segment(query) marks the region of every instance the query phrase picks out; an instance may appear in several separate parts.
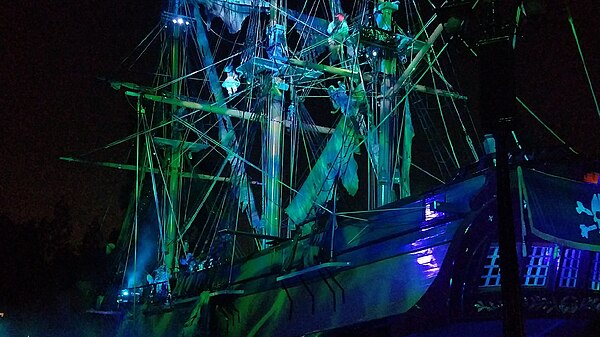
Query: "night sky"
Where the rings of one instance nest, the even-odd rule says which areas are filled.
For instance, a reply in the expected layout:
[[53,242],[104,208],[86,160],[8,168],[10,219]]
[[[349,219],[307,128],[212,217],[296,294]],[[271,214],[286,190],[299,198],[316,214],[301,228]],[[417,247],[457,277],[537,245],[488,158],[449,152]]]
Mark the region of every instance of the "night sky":
[[[60,156],[79,156],[129,134],[133,128],[134,113],[122,96],[95,78],[115,73],[120,63],[157,22],[162,1],[77,1],[57,2],[32,0],[5,3],[2,23],[1,70],[2,123],[0,155],[0,210],[17,221],[51,216],[54,205],[62,199],[71,207],[73,219],[82,224],[96,219],[113,228],[120,220],[123,194],[127,195],[130,177],[126,172],[59,161]],[[599,156],[600,118],[597,114],[567,19],[562,3],[554,8],[549,8],[546,16],[526,25],[517,48],[518,95],[568,142],[578,150],[591,156]],[[598,0],[571,1],[571,8],[591,77],[597,93],[600,86],[600,57],[597,43],[600,32],[596,21],[600,13]],[[559,145],[527,115],[521,132],[523,145],[527,147],[547,142],[554,146]],[[456,65],[466,68],[463,85],[466,95],[476,94],[476,62],[464,49]],[[128,148],[96,152],[90,159],[125,162]]]
[[[5,212],[16,221],[52,216],[53,207],[62,199],[71,208],[73,220],[86,224],[95,219],[112,226],[119,221],[119,199],[124,188],[127,196],[126,174],[115,170],[59,161],[60,156],[78,157],[128,134],[133,127],[132,113],[124,99],[107,84],[95,78],[109,76],[117,70],[121,61],[156,23],[160,8],[160,0],[155,6],[146,1],[103,1],[97,2],[79,1],[55,2],[43,0],[36,1],[10,2],[2,24],[2,101],[2,145],[0,149],[0,192],[0,212]],[[124,161],[128,149],[96,152],[90,159]]]

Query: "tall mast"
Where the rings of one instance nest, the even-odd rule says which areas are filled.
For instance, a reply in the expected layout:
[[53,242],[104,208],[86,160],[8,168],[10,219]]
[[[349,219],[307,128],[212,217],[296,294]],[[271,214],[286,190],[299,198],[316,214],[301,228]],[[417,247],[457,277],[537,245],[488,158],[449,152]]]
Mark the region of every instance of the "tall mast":
[[[282,153],[283,109],[283,94],[278,88],[278,84],[279,78],[274,75],[264,79],[271,82],[268,95],[267,104],[267,118],[263,125],[263,142],[264,146],[263,157],[263,189],[264,195],[263,210],[264,234],[274,236],[280,236],[281,196],[281,167]],[[268,52],[269,56],[275,63],[282,62],[281,58],[286,49],[285,28],[283,20],[279,20],[279,13],[280,5],[279,0],[270,0],[270,21],[268,29],[268,35],[269,41]]]
[[[392,187],[392,178],[391,174],[392,168],[390,139],[392,135],[390,114],[392,113],[393,95],[385,95],[393,86],[393,82],[396,71],[396,59],[393,54],[383,53],[380,63],[379,71],[382,77],[380,90],[382,96],[379,102],[378,125],[378,139],[379,151],[377,168],[376,205],[378,207],[394,201],[395,197]],[[381,17],[377,22],[378,28],[389,31],[392,31],[392,15],[394,11],[398,10],[398,4],[389,1],[379,0],[378,9],[381,13]]]
[[[181,148],[178,146],[170,148],[168,167],[168,194],[165,200],[166,224],[165,236],[163,246],[165,257],[165,263],[168,271],[172,273],[177,263],[176,257],[178,216],[179,200],[178,200],[180,185],[180,181],[179,172],[181,168]],[[172,24],[173,29],[171,40],[171,74],[172,78],[171,91],[173,98],[180,94],[180,83],[177,79],[180,72],[180,40],[179,40],[181,28],[178,24]],[[170,128],[167,132],[173,140],[181,140],[181,136],[173,121]],[[171,0],[169,8],[170,12],[175,16],[179,15],[179,0]],[[174,120],[178,110],[177,106],[172,105],[170,109],[170,119]]]
[[501,257],[499,264],[501,272],[500,278],[501,284],[502,307],[504,316],[503,323],[504,336],[517,337],[526,336],[523,314],[523,298],[521,294],[521,280],[519,274],[519,261],[516,249],[516,235],[512,200],[508,144],[514,125],[515,103],[514,52],[511,42],[511,32],[506,28],[513,26],[503,24],[503,19],[498,12],[501,5],[510,8],[510,2],[496,0],[485,3],[486,14],[488,19],[486,33],[478,43],[479,47],[480,79],[480,101],[481,111],[486,114],[486,118],[489,122],[484,125],[485,131],[491,131],[496,140],[496,175],[499,253]]

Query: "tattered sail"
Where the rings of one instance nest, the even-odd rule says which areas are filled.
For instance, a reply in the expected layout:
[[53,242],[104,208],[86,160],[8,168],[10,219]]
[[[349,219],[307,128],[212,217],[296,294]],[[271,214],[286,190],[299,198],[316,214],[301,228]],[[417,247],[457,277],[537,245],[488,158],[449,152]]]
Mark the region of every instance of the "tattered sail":
[[341,179],[343,185],[350,195],[354,195],[358,189],[357,163],[354,158],[354,154],[357,149],[357,135],[350,120],[344,118],[337,125],[335,131],[312,170],[310,174],[296,196],[285,210],[288,215],[292,226],[298,225],[308,219],[314,218],[322,206],[333,197],[333,191],[334,185],[338,177]]
[[307,47],[301,50],[299,54],[300,59],[307,60],[313,62],[323,53],[328,49],[327,41],[329,37],[327,30],[329,23],[327,20],[313,16],[297,12],[293,10],[288,10],[288,18],[296,22],[295,29],[303,40]]
[[405,100],[404,115],[404,124],[402,138],[403,140],[402,153],[400,175],[400,197],[402,198],[410,196],[410,181],[409,177],[410,173],[410,168],[412,160],[412,142],[415,134],[414,131],[411,114],[408,96]]
[[[247,213],[250,223],[257,232],[261,232],[263,227],[256,209],[254,197],[250,188],[248,178],[245,169],[245,165],[239,157],[235,156],[230,153],[227,158],[231,165],[231,177],[232,189],[239,201],[241,210]],[[225,101],[214,65],[214,60],[210,50],[204,27],[200,24],[196,32],[196,36],[200,49],[202,60],[204,64],[211,89],[218,106],[225,106]],[[221,145],[235,153],[239,153],[240,147],[230,117],[223,115],[219,115],[219,136]],[[195,7],[194,14],[196,19],[200,20],[201,18],[199,9]],[[228,89],[228,92],[232,90]]]
[[209,16],[208,21],[211,22],[213,18],[218,17],[222,19],[228,29],[229,33],[233,34],[239,32],[241,29],[244,21],[256,8],[265,9],[269,7],[269,3],[265,1],[257,0],[194,0],[199,4],[205,7]]
[[341,111],[343,116],[310,174],[298,193],[287,208],[286,212],[290,218],[291,226],[297,225],[316,216],[321,208],[333,197],[333,190],[338,177],[350,195],[354,196],[358,189],[357,163],[354,158],[354,153],[358,151],[359,142],[358,138],[364,126],[364,114],[366,114],[366,98],[364,90],[361,84],[355,85],[349,97],[345,83],[340,82],[337,87],[331,86],[327,89],[334,108]]

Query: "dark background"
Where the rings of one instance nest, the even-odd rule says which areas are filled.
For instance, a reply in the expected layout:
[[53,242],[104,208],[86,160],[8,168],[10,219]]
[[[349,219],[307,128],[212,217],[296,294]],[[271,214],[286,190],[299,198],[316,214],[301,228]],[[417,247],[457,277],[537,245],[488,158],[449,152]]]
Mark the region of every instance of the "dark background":
[[[40,1],[12,1],[2,5],[0,79],[1,114],[0,127],[0,246],[2,279],[0,293],[0,311],[14,317],[16,312],[44,311],[49,306],[56,312],[63,310],[77,312],[88,307],[95,297],[92,289],[108,282],[103,273],[110,263],[101,255],[104,245],[119,226],[131,187],[130,174],[121,171],[61,161],[60,156],[80,157],[130,133],[134,126],[134,112],[123,97],[96,77],[113,75],[121,62],[158,21],[162,1]],[[516,51],[517,95],[527,104],[571,146],[589,157],[600,158],[600,123],[568,20],[564,3],[557,1],[549,5],[541,17],[529,20],[522,28]],[[597,96],[600,85],[600,58],[598,47],[600,6],[596,0],[569,1],[569,3],[588,68]],[[473,113],[477,113],[477,60],[457,45],[456,65],[464,95],[475,98],[470,101]],[[546,145],[555,148],[561,145],[523,110],[519,109],[518,134],[524,148]],[[118,162],[126,162],[129,149],[120,148],[110,151],[98,151],[90,158]]]
[[111,260],[103,253],[106,242],[113,241],[128,200],[132,180],[127,172],[62,161],[58,157],[67,156],[118,162],[125,162],[130,149],[120,148],[86,154],[127,135],[134,129],[135,116],[122,96],[96,77],[111,75],[119,68],[119,64],[158,21],[162,1],[12,1],[2,4],[2,20],[0,24],[0,117],[0,275],[0,311],[5,315],[0,320],[0,336],[84,336],[98,328],[83,312],[94,305],[98,293],[106,290],[112,279]]

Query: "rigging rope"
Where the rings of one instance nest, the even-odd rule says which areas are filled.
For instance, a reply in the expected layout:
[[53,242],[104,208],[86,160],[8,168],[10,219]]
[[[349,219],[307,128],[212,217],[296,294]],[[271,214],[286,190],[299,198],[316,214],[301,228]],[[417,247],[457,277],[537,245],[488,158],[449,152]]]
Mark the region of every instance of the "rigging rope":
[[586,63],[584,58],[583,53],[577,34],[573,18],[571,14],[570,9],[567,2],[568,19],[577,47],[582,63],[587,80],[590,91],[592,96],[598,117],[600,118],[600,107],[594,90]]
[[[452,140],[451,140],[446,121],[444,115],[439,95],[435,95],[439,111],[442,122],[446,136],[447,139],[453,156],[454,162],[453,164],[458,168],[460,168],[460,164],[456,155],[456,154]],[[437,89],[435,78],[433,72],[431,72],[432,82],[434,90],[438,90]]]
[[[146,150],[147,158],[150,169],[149,173],[151,178],[154,198],[157,218],[159,230],[159,235],[161,239],[164,239],[163,226],[160,211],[158,196],[158,189],[157,191],[155,176],[154,171],[153,160],[151,155],[152,151],[150,147],[150,144],[154,145],[149,135],[149,133],[145,133],[146,146]],[[144,114],[141,119],[145,122],[145,127],[148,125]],[[142,110],[141,112],[143,115],[143,107],[140,106]],[[157,153],[155,149],[155,153]]]
[[160,35],[164,28],[162,24],[159,21],[154,27],[130,53],[130,54],[125,57],[120,63],[117,69],[120,69],[125,63],[133,54],[133,53],[148,40],[153,33],[154,34],[151,39],[146,45],[145,47],[136,58],[128,68],[129,71],[131,68],[139,59],[145,52],[156,38]]
[[[404,95],[390,111],[390,113],[381,120],[375,127],[377,130],[382,124],[382,123],[392,116],[394,111],[399,107],[413,90],[420,81],[427,73],[432,66],[433,66],[433,62],[428,64],[429,66],[410,87],[405,93]],[[435,56],[434,60],[438,58],[441,55],[448,45],[447,42]],[[432,174],[428,172],[428,175],[445,184],[441,179],[436,177]],[[361,140],[360,145],[366,141],[366,137],[365,139]]]
[[[465,137],[467,143],[475,160],[478,161],[478,156],[475,150],[471,139],[462,120],[460,113],[456,105],[454,97],[450,97],[451,102]],[[450,137],[444,115],[439,95],[436,93],[435,95],[444,128],[451,150],[456,167],[460,168],[461,166],[456,154],[453,143]],[[451,91],[453,90],[452,86],[448,82],[442,72],[434,67],[430,67],[433,71],[431,74],[432,78],[432,82],[435,91],[437,88],[434,72],[437,74],[446,86],[446,90]],[[422,18],[418,10],[416,10],[417,16],[420,23],[423,24]],[[441,70],[441,66],[437,57],[434,61]],[[435,53],[435,47],[431,46],[432,51]],[[425,35],[429,38],[429,34],[425,31]],[[448,59],[450,59],[450,55],[448,54]],[[445,43],[442,36],[442,41]]]
[[578,154],[578,152],[572,148],[572,147],[567,145],[567,143],[546,124],[518,97],[516,97],[517,102],[518,102],[543,126],[558,140],[564,145],[568,146],[568,149],[575,154]]

